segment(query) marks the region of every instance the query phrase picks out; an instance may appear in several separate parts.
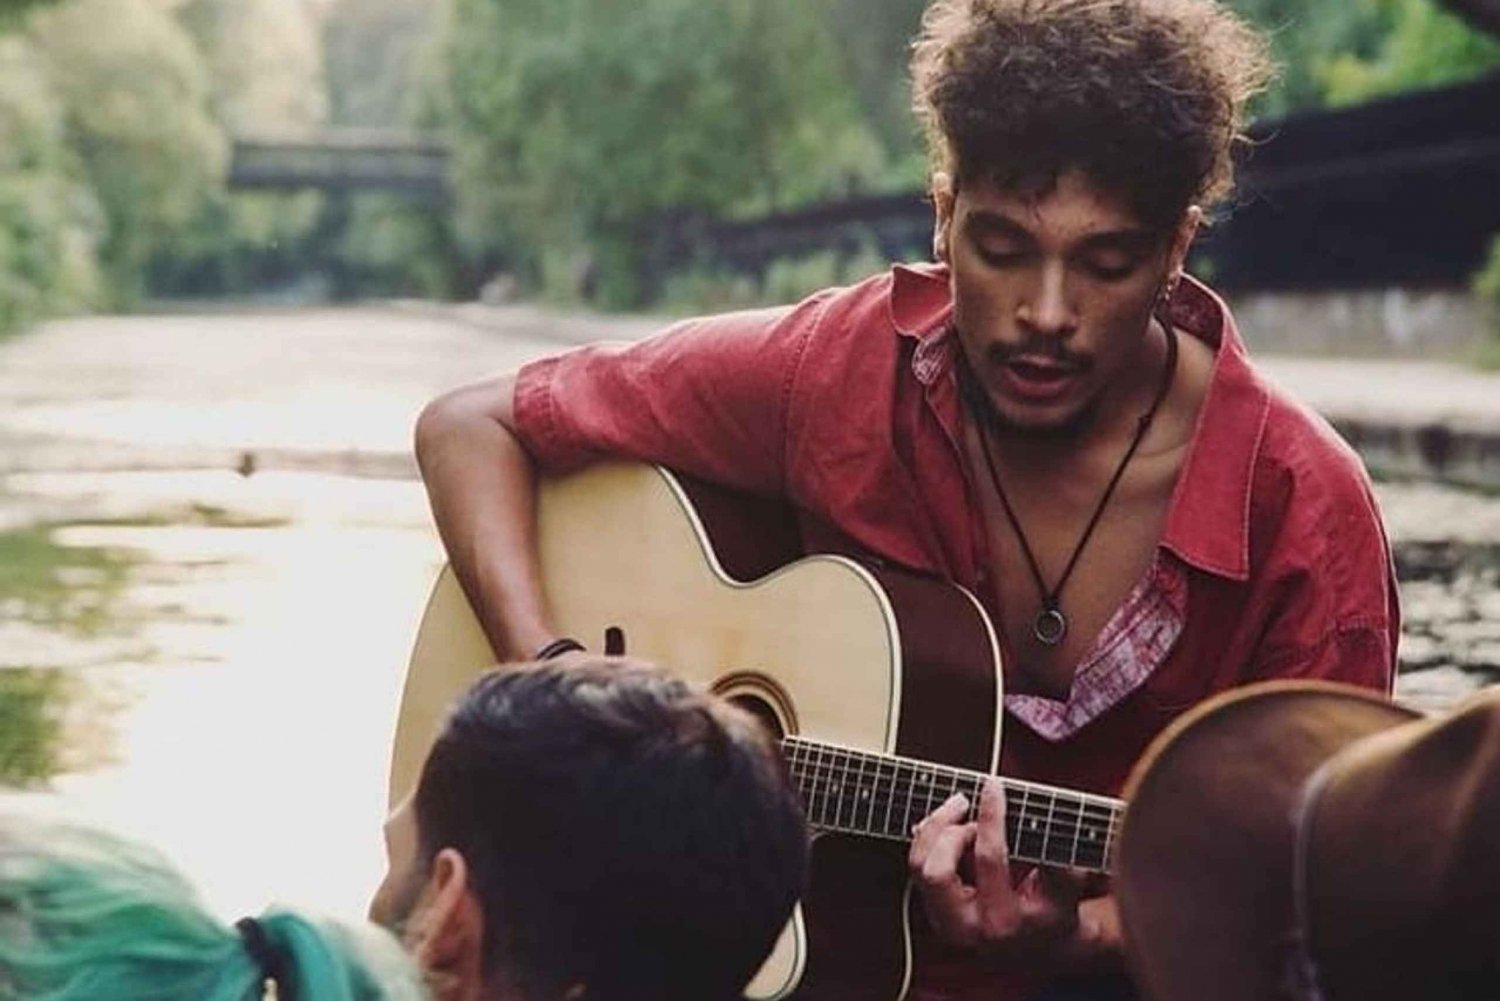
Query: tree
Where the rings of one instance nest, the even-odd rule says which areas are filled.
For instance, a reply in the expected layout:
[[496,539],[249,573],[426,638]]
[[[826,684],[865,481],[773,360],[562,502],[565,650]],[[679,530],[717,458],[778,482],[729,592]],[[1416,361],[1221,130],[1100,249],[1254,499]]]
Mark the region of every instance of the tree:
[[387,127],[409,123],[417,109],[420,60],[433,28],[438,5],[429,0],[342,0],[329,11],[323,40],[330,85],[331,121],[337,125]]
[[1322,75],[1328,100],[1335,105],[1346,105],[1404,91],[1459,82],[1500,66],[1500,42],[1429,0],[1375,0],[1391,20],[1391,29],[1371,56],[1364,57],[1348,54],[1333,57],[1325,66]]
[[27,16],[33,9],[46,3],[56,2],[54,0],[0,0],[0,33],[11,32],[23,25]]
[[926,178],[925,153],[912,111],[908,66],[911,43],[919,31],[922,13],[929,0],[816,0],[829,31],[840,43],[832,48],[849,81],[864,118],[880,142],[894,171],[889,179],[897,188],[920,185]]
[[[815,9],[799,0],[645,0],[625,6],[602,0],[454,0],[446,37],[444,103],[452,134],[461,213],[477,243],[501,246],[523,268],[552,286],[566,285],[579,267],[596,272],[607,301],[633,300],[632,259],[649,223],[667,209],[725,214],[764,212],[845,191],[880,175],[881,150],[862,121]],[[578,264],[588,254],[593,268]]]
[[37,52],[22,36],[0,37],[0,333],[10,332],[47,316],[89,306],[99,295],[95,253],[104,228],[101,210],[85,178],[81,163],[67,145],[64,104],[54,89]]
[[[322,15],[304,0],[186,0],[178,14],[202,55],[214,118],[229,138],[311,134],[327,124],[329,100],[322,46]],[[311,239],[326,208],[320,193],[235,192],[215,183],[206,190],[187,224],[153,254],[147,280],[154,292],[175,295],[233,294],[294,281],[313,269]]]
[[329,104],[322,47],[322,19],[305,0],[188,0],[179,16],[201,50],[208,69],[208,82],[216,120],[233,136],[309,132],[323,127],[328,119]]
[[1257,103],[1257,113],[1274,117],[1299,109],[1323,106],[1326,99],[1323,75],[1329,62],[1340,54],[1363,58],[1373,55],[1390,29],[1390,12],[1371,0],[1342,0],[1338,2],[1310,3],[1305,0],[1229,0],[1229,6],[1268,33],[1280,73],[1276,83]]
[[225,157],[224,138],[210,114],[207,71],[192,40],[167,8],[152,0],[70,0],[35,13],[28,31],[59,98],[72,145],[103,211],[105,230],[99,251],[109,294],[116,304],[129,303],[141,293],[147,261],[191,221],[204,195],[221,178]]

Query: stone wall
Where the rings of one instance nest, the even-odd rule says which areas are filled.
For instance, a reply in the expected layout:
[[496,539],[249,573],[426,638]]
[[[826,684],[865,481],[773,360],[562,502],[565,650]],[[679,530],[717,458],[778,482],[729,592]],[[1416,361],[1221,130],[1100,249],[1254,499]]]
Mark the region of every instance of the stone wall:
[[1350,357],[1375,357],[1467,360],[1485,333],[1486,314],[1476,297],[1464,290],[1394,288],[1362,291],[1248,293],[1228,297],[1240,328],[1252,350],[1259,354],[1296,354]]

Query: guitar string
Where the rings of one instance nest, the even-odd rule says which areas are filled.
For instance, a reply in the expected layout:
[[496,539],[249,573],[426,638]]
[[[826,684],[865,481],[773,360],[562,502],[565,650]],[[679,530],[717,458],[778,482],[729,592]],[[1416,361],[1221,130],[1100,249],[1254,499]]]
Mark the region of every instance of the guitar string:
[[[937,807],[955,792],[965,793],[971,800],[968,814],[972,820],[978,805],[973,802],[979,790],[979,783],[960,783],[956,786],[897,780],[878,785],[862,785],[858,778],[841,771],[814,773],[799,772],[796,777],[812,793],[839,797],[846,802],[851,794],[872,805],[866,812],[872,819],[874,809],[884,809],[888,816],[895,813],[895,803],[905,797],[914,802],[920,797],[924,809]],[[1045,810],[1056,823],[1085,826],[1096,829],[1118,823],[1118,812],[1086,804],[1080,805],[1061,798],[1049,798],[1044,802],[1018,805],[1007,803],[1006,816],[1032,819]],[[1019,790],[1007,794],[1019,799]],[[902,809],[903,816],[911,812],[907,809]],[[946,793],[940,799],[936,792]]]
[[1113,809],[1124,807],[1122,800],[1097,794],[1064,789],[1026,780],[1000,776],[993,776],[967,769],[893,755],[876,754],[797,736],[782,737],[781,742],[784,748],[795,750],[799,749],[850,764],[861,761],[888,768],[909,768],[950,778],[956,776],[967,779],[981,779],[995,777],[1008,787],[1019,789],[1023,787],[1038,793],[1068,797]]
[[[794,737],[784,739],[789,767],[807,795],[809,816],[814,826],[906,841],[910,835],[890,831],[889,817],[903,790],[908,796],[902,819],[910,822],[916,794],[915,779],[923,779],[922,808],[930,813],[937,794],[964,791],[974,794],[976,802],[968,811],[971,820],[976,812],[979,784],[987,777],[980,773],[890,756],[875,755]],[[1123,811],[1123,801],[1002,778],[1008,800],[1018,794],[1022,809],[1007,814],[1007,839],[1014,844],[1011,855],[1020,859],[1103,870],[1112,854],[1114,840]],[[1048,800],[1045,820],[1028,812],[1032,792]],[[845,804],[845,784],[861,793],[862,803]],[[865,765],[875,766],[875,785],[860,788],[866,779]],[[827,818],[829,794],[837,798],[832,822]],[[884,805],[885,819],[877,830],[873,817]],[[1042,843],[1033,851],[1024,840],[1027,836]],[[847,824],[842,819],[846,804],[852,816]],[[889,786],[889,795],[877,795],[882,786]],[[823,794],[822,812],[817,810],[819,793]],[[857,822],[863,804],[865,822]],[[1059,813],[1060,801],[1066,809]]]
[[[908,786],[920,786],[932,792],[943,788],[950,793],[959,791],[973,793],[979,789],[985,778],[976,774],[947,774],[929,769],[915,769],[904,773],[899,766],[883,766],[872,775],[866,774],[862,766],[857,772],[851,766],[859,763],[853,761],[799,762],[792,765],[797,777],[805,782],[846,785],[865,789],[869,794],[901,796]],[[1064,816],[1077,816],[1094,823],[1101,823],[1114,819],[1122,812],[1123,804],[1067,792],[1056,792],[1039,787],[1014,784],[1001,779],[1008,801],[1023,793],[1046,798],[1048,807],[1064,806]]]
[[[955,782],[943,781],[941,777],[919,774],[890,774],[870,776],[856,774],[838,765],[810,765],[796,768],[795,777],[805,784],[815,784],[822,790],[834,787],[855,789],[863,796],[896,799],[908,793],[914,798],[920,795],[936,806],[953,793],[964,793],[972,800],[982,787],[983,780],[962,778]],[[1006,794],[1008,814],[1018,808],[1011,803],[1023,796],[1037,796],[1042,803],[1038,808],[1060,809],[1059,816],[1075,817],[1092,824],[1106,823],[1118,818],[1123,808],[1084,801],[1065,795],[1053,795],[1022,787],[1002,786]],[[939,791],[945,792],[942,801],[934,798]],[[978,805],[970,802],[970,813]]]
[[[954,792],[961,786],[977,788],[988,776],[975,772],[938,765],[913,762],[908,759],[884,758],[805,741],[787,742],[790,749],[812,751],[820,760],[798,759],[799,774],[808,777],[809,766],[813,771],[813,778],[865,779],[865,765],[875,765],[873,779],[877,785],[904,785],[908,782],[916,782],[933,787],[948,786]],[[999,777],[1008,797],[1023,792],[1046,797],[1053,802],[1062,802],[1083,815],[1091,815],[1098,821],[1117,818],[1124,806],[1122,801],[1092,794],[1064,790],[1024,781]],[[853,774],[856,766],[860,774]]]
[[[1007,838],[1014,846],[1011,854],[1018,858],[1090,868],[1104,868],[1112,850],[1114,832],[1112,824],[1089,823],[1071,812],[1065,826],[1058,816],[1056,797],[1050,804],[1049,817],[1039,822],[1034,816],[1028,826],[1025,815],[1007,818]],[[873,797],[866,794],[851,804],[839,788],[833,818],[827,818],[828,804],[825,796],[822,811],[810,810],[810,820],[815,824],[834,830],[846,830],[905,841],[907,836],[890,830],[888,818],[900,790],[892,797]],[[823,791],[815,785],[809,792],[809,801],[815,808],[817,795]],[[875,815],[883,807],[887,818],[876,826]],[[799,772],[803,771],[804,760],[794,754],[794,762]],[[924,808],[931,805],[931,789],[924,792]],[[903,820],[911,820],[909,804],[904,810]],[[843,816],[847,804],[851,818],[846,822]],[[865,819],[859,820],[862,806]]]
[[[1007,837],[1015,843],[1012,854],[1050,861],[1089,865],[1096,856],[1101,864],[1109,857],[1119,813],[1086,801],[1077,810],[1068,801],[1073,794],[1046,795],[1047,802],[1030,811],[1028,789],[1021,787],[1022,809],[1007,814]],[[905,832],[891,831],[888,819],[902,791],[899,782],[888,795],[878,795],[872,787],[859,788],[863,776],[850,773],[849,764],[867,764],[878,759],[862,755],[831,764],[824,775],[813,776],[808,789],[807,761],[793,754],[792,766],[808,795],[810,819],[815,825],[906,840]],[[961,791],[976,793],[982,776],[948,770],[949,783],[935,782],[922,792],[922,808],[929,811],[936,802],[935,795]],[[903,809],[903,821],[912,819],[911,804]],[[877,825],[874,816],[884,808],[886,819]],[[852,803],[845,791],[846,787],[859,793]],[[828,817],[830,796],[835,798],[832,818]],[[1027,837],[1042,843],[1034,848],[1028,847]],[[823,795],[822,810],[817,809],[819,794]],[[832,782],[827,779],[844,779],[850,782]]]

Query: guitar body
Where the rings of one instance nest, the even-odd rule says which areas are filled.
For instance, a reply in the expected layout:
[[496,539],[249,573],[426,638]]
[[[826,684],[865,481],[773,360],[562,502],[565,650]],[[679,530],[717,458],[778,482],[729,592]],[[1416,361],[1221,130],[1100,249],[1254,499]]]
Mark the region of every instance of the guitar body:
[[[991,774],[999,763],[1001,666],[993,627],[970,593],[950,584],[835,556],[797,557],[794,526],[784,509],[680,478],[658,467],[608,462],[540,485],[537,537],[549,610],[558,629],[599,649],[606,628],[623,630],[627,654],[655,662],[746,707],[781,735],[802,735],[846,747],[931,761]],[[911,966],[905,843],[814,832],[810,891],[746,995],[766,999],[893,1001],[905,995]],[[495,659],[451,570],[445,569],[432,594],[412,653],[394,745],[390,790],[393,803],[409,793],[445,710]]]

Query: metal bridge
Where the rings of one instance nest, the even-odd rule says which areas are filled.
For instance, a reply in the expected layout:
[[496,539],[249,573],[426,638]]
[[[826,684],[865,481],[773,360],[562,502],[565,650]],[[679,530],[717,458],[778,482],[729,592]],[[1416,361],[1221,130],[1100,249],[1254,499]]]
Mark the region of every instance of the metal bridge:
[[332,192],[385,191],[413,200],[439,202],[447,199],[451,190],[447,174],[448,148],[434,136],[413,132],[364,129],[343,129],[302,135],[242,137],[234,140],[228,182],[231,189],[293,190],[316,189]]

